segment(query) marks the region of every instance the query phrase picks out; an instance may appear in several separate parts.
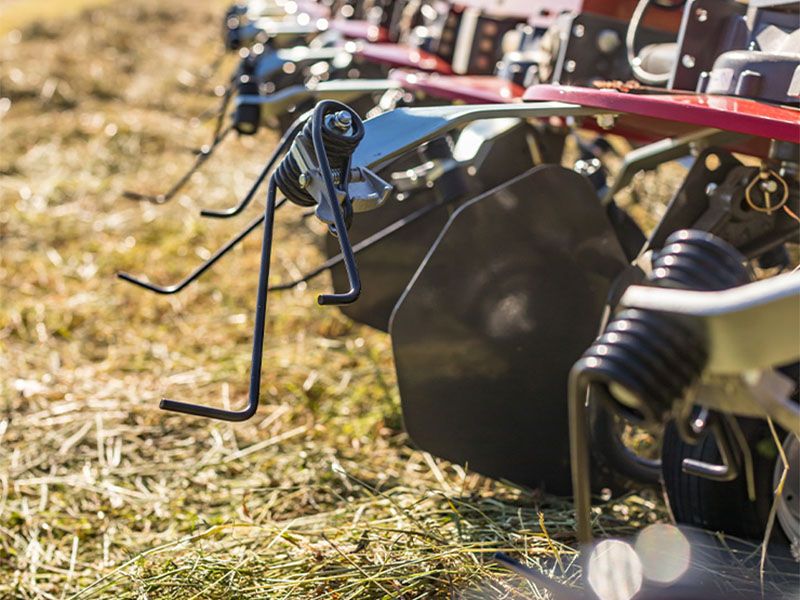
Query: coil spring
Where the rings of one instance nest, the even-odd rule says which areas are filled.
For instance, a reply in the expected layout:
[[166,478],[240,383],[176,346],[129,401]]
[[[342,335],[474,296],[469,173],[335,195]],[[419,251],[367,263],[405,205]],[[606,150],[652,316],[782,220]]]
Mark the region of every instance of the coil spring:
[[[323,144],[331,169],[334,182],[338,184],[345,175],[352,155],[364,135],[364,127],[360,118],[344,105],[332,102],[332,108],[323,116],[321,132]],[[298,205],[308,207],[316,205],[316,201],[300,182],[302,171],[291,149],[276,170],[274,175],[277,185],[287,199]],[[307,122],[292,144],[303,144],[314,155],[313,138],[313,116]],[[347,110],[351,116],[351,125],[349,131],[340,131],[331,124],[328,117],[340,110]]]
[[[595,387],[601,397],[633,422],[661,422],[675,400],[682,397],[687,389],[701,374],[707,359],[704,333],[690,322],[672,315],[637,309],[623,309],[611,319],[604,332],[584,354],[581,361],[589,378],[602,385]],[[654,256],[652,274],[647,278],[650,285],[701,291],[721,290],[745,284],[751,279],[744,265],[745,259],[735,248],[712,234],[695,230],[684,230],[673,233],[666,241],[664,248]]]

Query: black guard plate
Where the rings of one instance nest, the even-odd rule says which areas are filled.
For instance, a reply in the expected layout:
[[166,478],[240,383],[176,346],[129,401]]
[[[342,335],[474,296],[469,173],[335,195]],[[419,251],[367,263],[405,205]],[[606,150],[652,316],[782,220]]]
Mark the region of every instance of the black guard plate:
[[[339,307],[350,318],[383,331],[388,331],[389,319],[399,298],[454,210],[465,201],[482,193],[529,170],[533,163],[530,149],[531,135],[547,158],[560,156],[563,139],[556,136],[544,138],[531,128],[521,125],[507,130],[488,143],[493,147],[471,176],[462,171],[452,172],[439,179],[433,189],[417,189],[400,202],[393,193],[384,206],[372,211],[356,214],[349,232],[350,241],[355,244],[425,207],[437,203],[442,204],[391,235],[358,253],[357,262],[362,282],[362,293],[357,302]],[[444,156],[449,153],[449,146],[439,139],[435,145],[421,149],[417,155],[405,157],[379,174],[388,180],[391,172],[414,167],[430,159]],[[349,287],[346,272],[341,265],[331,270],[334,291],[345,292]],[[338,242],[331,236],[326,236],[325,249],[329,258],[339,253]]]
[[[383,331],[388,331],[389,317],[399,297],[449,218],[454,205],[441,205],[381,241],[358,253],[356,260],[362,282],[362,293],[355,303],[338,307],[351,319]],[[411,195],[405,200],[399,201],[393,196],[379,209],[355,215],[349,234],[352,243],[356,244],[413,213],[438,201],[434,190],[425,190]],[[350,289],[346,273],[342,265],[331,269],[333,288],[338,294]],[[325,239],[325,250],[329,259],[340,252],[337,240],[328,234]]]
[[414,443],[420,448],[488,476],[565,495],[571,492],[566,394],[568,371],[596,336],[611,282],[626,266],[624,255],[592,188],[585,178],[558,165],[543,165],[467,203],[453,214],[397,305],[390,324],[405,425]]

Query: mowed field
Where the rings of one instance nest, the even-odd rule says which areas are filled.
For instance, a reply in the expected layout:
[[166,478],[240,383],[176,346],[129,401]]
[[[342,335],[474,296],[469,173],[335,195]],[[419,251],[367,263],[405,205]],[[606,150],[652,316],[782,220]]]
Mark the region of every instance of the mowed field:
[[[221,53],[221,19],[226,1],[156,0],[81,3],[27,2],[24,16],[16,2],[0,2],[8,20],[0,28],[0,511],[0,598],[343,598],[541,597],[534,586],[494,564],[492,554],[501,550],[568,582],[574,580],[573,518],[568,501],[506,487],[412,449],[403,433],[389,337],[352,323],[333,308],[316,306],[315,295],[329,286],[327,278],[270,299],[261,410],[251,422],[234,425],[160,412],[160,396],[219,406],[240,407],[246,393],[260,239],[255,236],[181,296],[157,297],[115,279],[116,270],[146,274],[159,283],[181,277],[258,212],[258,206],[239,219],[219,222],[199,219],[200,207],[227,207],[245,190],[276,142],[274,132],[230,141],[175,201],[159,207],[123,199],[123,189],[161,192],[193,161],[193,152],[209,140],[213,124],[196,118],[219,101],[214,92],[236,65],[232,56],[209,78],[208,68]],[[289,278],[319,263],[320,231],[291,207],[278,218],[273,279]],[[664,516],[656,498],[633,496],[604,508],[603,528],[620,534]]]

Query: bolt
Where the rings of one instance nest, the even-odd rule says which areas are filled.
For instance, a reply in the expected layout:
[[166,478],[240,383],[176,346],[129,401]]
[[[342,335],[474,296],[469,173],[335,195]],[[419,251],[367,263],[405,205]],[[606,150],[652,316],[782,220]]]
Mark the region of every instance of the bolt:
[[778,190],[778,186],[777,182],[771,179],[762,182],[761,185],[762,190],[769,193],[774,193]]
[[698,8],[695,12],[696,16],[698,22],[706,22],[708,19],[708,12],[707,10],[702,8]]
[[619,35],[616,31],[609,29],[604,29],[597,35],[597,46],[600,51],[605,54],[612,54],[621,44],[621,40]]
[[694,56],[688,54],[684,54],[681,60],[682,64],[685,68],[690,69],[694,68],[696,64],[696,60]]
[[599,127],[604,130],[608,130],[613,128],[615,124],[615,116],[610,114],[601,114],[596,117],[596,122]]
[[706,196],[711,197],[716,190],[717,190],[718,186],[716,183],[712,182],[706,186],[705,191]]
[[301,173],[298,178],[298,183],[301,189],[305,189],[309,183],[310,182],[310,178],[308,174],[306,173]]
[[350,127],[352,123],[352,118],[351,114],[347,111],[342,110],[335,113],[332,117],[331,122],[333,126],[342,131],[347,131]]

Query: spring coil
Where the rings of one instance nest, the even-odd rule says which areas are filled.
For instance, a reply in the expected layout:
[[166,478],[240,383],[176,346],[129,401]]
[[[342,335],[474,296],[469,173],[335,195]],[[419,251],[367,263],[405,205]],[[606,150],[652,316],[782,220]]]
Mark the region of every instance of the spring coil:
[[[661,423],[675,400],[681,397],[700,375],[708,358],[704,333],[692,323],[673,315],[637,309],[623,309],[610,320],[603,333],[584,354],[580,362],[585,375],[593,382],[602,384],[594,387],[601,399],[611,403],[613,408],[635,423]],[[653,269],[647,280],[650,285],[700,291],[721,290],[745,284],[751,279],[744,265],[745,259],[735,248],[712,234],[695,230],[683,230],[674,233],[667,239],[664,248],[653,257]]]
[[[350,158],[364,135],[364,127],[360,118],[349,109],[338,103],[331,103],[332,107],[326,113],[322,120],[321,136],[335,184],[338,185],[346,174],[349,164]],[[290,202],[307,207],[315,206],[317,202],[300,181],[303,172],[291,149],[276,170],[274,175],[278,187]],[[304,144],[311,155],[315,155],[313,143],[313,118],[309,118],[302,130],[295,139],[293,145]],[[347,131],[338,130],[331,122],[330,115],[343,109],[349,111],[351,118],[351,125]]]

